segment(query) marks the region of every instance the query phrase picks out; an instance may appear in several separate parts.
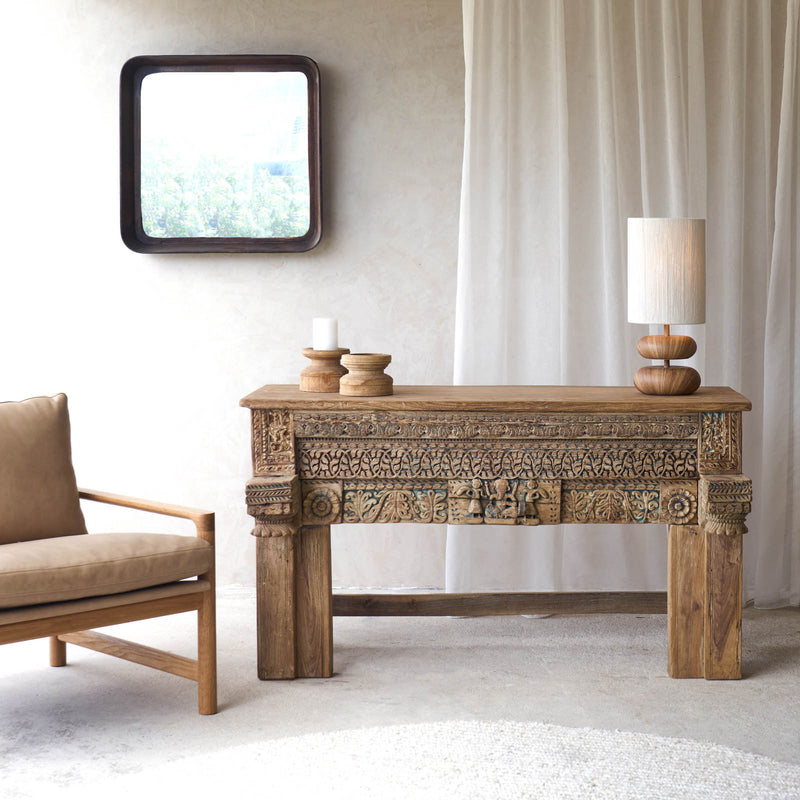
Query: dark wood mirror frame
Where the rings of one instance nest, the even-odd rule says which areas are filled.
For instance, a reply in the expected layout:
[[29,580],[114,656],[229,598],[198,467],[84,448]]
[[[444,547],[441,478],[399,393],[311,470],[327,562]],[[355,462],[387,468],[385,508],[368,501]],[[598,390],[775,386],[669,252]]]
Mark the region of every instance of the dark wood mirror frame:
[[[321,185],[319,108],[320,102],[319,71],[315,62],[308,57],[289,55],[244,55],[176,56],[137,56],[127,61],[121,71],[120,94],[120,206],[122,239],[129,248],[139,253],[204,253],[301,252],[315,248],[321,237]],[[141,88],[143,79],[148,75],[159,72],[279,72],[301,72],[306,76],[308,84],[308,150],[310,213],[308,230],[303,236],[280,238],[218,237],[152,237],[146,233],[143,226],[141,196]]]

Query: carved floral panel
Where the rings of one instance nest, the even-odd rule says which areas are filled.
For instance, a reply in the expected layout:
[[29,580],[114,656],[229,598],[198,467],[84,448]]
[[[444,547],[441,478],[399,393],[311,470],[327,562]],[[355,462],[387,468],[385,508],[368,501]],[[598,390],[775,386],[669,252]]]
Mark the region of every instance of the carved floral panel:
[[303,507],[303,523],[307,525],[323,525],[336,524],[342,522],[342,482],[304,481],[302,485]]
[[447,523],[447,488],[445,484],[430,482],[411,482],[401,485],[394,485],[383,483],[345,483],[343,491],[343,522],[348,523],[391,523],[406,522],[429,523]]
[[688,525],[697,523],[698,499],[698,491],[696,482],[677,483],[661,484],[661,502],[660,521],[672,525]]
[[660,485],[656,483],[617,484],[593,483],[570,483],[562,487],[561,521],[565,523],[654,523],[659,521],[660,509]]

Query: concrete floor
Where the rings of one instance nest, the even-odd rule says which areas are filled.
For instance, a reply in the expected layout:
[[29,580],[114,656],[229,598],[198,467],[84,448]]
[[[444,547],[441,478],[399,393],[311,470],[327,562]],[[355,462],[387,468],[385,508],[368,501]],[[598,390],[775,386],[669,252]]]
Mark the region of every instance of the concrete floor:
[[[143,769],[153,764],[257,740],[330,730],[456,719],[536,721],[568,726],[636,731],[715,742],[800,765],[800,608],[769,611],[744,610],[744,681],[670,680],[666,674],[666,618],[662,616],[584,616],[460,618],[336,618],[333,679],[259,682],[255,666],[255,601],[251,591],[224,589],[219,598],[219,670],[220,714],[209,718],[197,715],[193,683],[77,648],[68,648],[70,667],[48,668],[46,640],[0,647],[0,780],[4,798],[46,796],[54,784],[68,785]],[[112,628],[114,634],[189,654],[192,648],[192,614]]]

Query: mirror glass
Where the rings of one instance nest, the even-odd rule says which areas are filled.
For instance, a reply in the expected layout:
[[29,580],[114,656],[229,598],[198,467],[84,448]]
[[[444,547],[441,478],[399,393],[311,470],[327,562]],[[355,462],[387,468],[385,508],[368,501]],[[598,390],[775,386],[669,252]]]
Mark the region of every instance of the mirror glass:
[[[302,57],[226,57],[163,57],[162,62],[182,58],[192,63],[153,63],[158,57],[140,57],[131,61],[148,59],[130,80],[130,132],[126,155],[126,130],[122,130],[122,232],[127,245],[140,252],[270,251],[311,249],[320,239],[319,196],[318,87],[316,65]],[[123,68],[122,119],[125,126],[125,72]]]

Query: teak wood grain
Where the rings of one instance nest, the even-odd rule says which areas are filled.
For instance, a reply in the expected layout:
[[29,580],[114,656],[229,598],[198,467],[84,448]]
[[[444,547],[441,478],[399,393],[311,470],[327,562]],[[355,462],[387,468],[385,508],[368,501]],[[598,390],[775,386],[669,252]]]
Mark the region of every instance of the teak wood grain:
[[705,606],[704,674],[707,679],[732,679],[741,678],[741,645],[742,581],[742,536],[706,535],[706,588],[707,596]]
[[166,672],[195,681],[198,681],[198,661],[154,648],[94,631],[85,631],[68,634],[61,634],[57,639],[62,642],[76,645]]
[[670,678],[704,678],[704,616],[705,594],[705,536],[699,526],[670,526],[668,545],[668,667]]
[[330,677],[333,673],[333,661],[331,612],[331,557],[330,530],[328,526],[304,526],[296,537],[295,548],[295,588],[297,625],[296,630],[296,677]]
[[536,614],[574,614],[578,613],[637,614],[661,614],[667,612],[667,597],[665,592],[574,592],[552,593],[447,593],[434,592],[427,594],[396,594],[390,593],[336,594],[333,598],[333,616],[474,616]]
[[50,616],[3,625],[0,629],[0,645],[32,639],[56,636],[62,633],[80,631],[95,627],[107,626],[191,611],[196,611],[202,603],[203,597],[209,591],[207,587],[195,594],[186,594],[153,600],[70,614]]
[[295,654],[295,619],[296,615],[295,572],[295,544],[294,537],[257,538],[257,617],[259,678],[264,679],[268,678],[289,679],[297,677]]
[[301,392],[296,385],[267,385],[244,397],[239,404],[250,409],[378,410],[525,411],[591,412],[596,413],[690,413],[704,411],[740,411],[752,409],[750,401],[729,387],[702,387],[690,396],[661,396],[643,395],[633,387],[525,386],[394,386],[394,395],[381,397],[359,397]]
[[331,577],[330,531],[328,526],[306,526],[294,537],[258,538],[257,556],[260,567],[257,580],[259,676],[265,678],[331,677],[332,671]]

